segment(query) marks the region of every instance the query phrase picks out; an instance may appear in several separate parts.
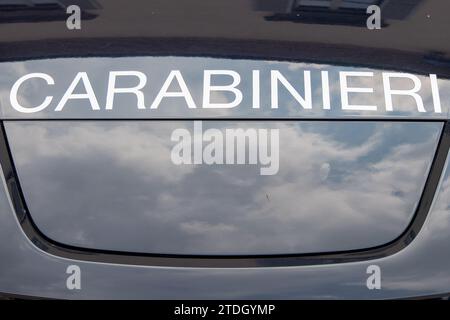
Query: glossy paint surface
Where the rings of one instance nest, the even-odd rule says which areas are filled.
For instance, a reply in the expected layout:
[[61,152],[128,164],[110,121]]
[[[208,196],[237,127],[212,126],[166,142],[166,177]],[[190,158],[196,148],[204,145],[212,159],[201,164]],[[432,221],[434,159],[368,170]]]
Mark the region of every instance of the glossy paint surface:
[[[373,71],[376,79],[384,71],[408,72],[425,79],[432,73],[439,77],[444,113],[438,117],[416,113],[407,100],[401,101],[396,113],[383,114],[384,106],[379,94],[361,98],[363,103],[371,99],[380,107],[379,113],[362,114],[355,112],[335,113],[336,103],[325,114],[318,94],[314,92],[314,112],[309,114],[290,107],[291,97],[284,95],[282,108],[254,114],[248,102],[228,114],[201,110],[198,114],[186,113],[186,107],[178,102],[170,102],[157,113],[137,112],[133,97],[121,97],[122,103],[112,113],[98,112],[99,118],[114,117],[146,118],[157,117],[229,117],[278,117],[301,118],[309,116],[325,120],[344,116],[404,120],[449,119],[448,80],[450,76],[449,2],[440,0],[382,1],[382,30],[368,30],[365,25],[366,14],[364,10],[354,11],[351,17],[346,16],[344,10],[301,5],[300,1],[226,0],[169,2],[164,0],[129,0],[125,9],[122,0],[70,1],[81,6],[84,16],[81,30],[67,30],[65,6],[53,12],[32,6],[33,0],[25,10],[19,7],[16,11],[3,10],[0,3],[0,116],[2,120],[18,118],[9,105],[9,91],[15,79],[29,72],[53,72],[56,82],[53,93],[58,100],[77,71],[87,71],[103,107],[105,100],[106,71],[115,66],[122,68],[135,67],[148,73],[150,85],[146,92],[150,103],[167,72],[172,67],[182,68],[191,87],[201,75],[198,68],[205,65],[235,68],[247,75],[252,68],[268,70],[272,62],[302,91],[302,79],[288,67],[316,71],[326,68],[332,73],[345,67],[353,71]],[[401,298],[450,293],[450,171],[447,160],[436,194],[426,199],[431,205],[424,224],[411,241],[394,254],[368,261],[341,263],[328,262],[320,265],[248,268],[139,266],[87,261],[92,254],[77,258],[66,258],[54,254],[35,238],[29,239],[24,232],[23,212],[15,210],[7,187],[15,183],[10,174],[1,176],[0,201],[0,292],[44,297],[81,299],[86,298],[244,299],[349,298]],[[75,102],[58,115],[48,113],[26,117],[43,120],[48,117],[79,118],[93,117],[89,104]],[[71,290],[66,287],[67,267],[74,264],[80,267],[82,274],[82,290]],[[366,287],[367,267],[374,264],[381,268],[382,276],[381,290],[370,290]],[[20,98],[32,103],[43,98],[48,89],[39,82],[36,87],[28,86]],[[64,146],[51,132],[50,127],[61,127],[58,123],[42,122],[40,129],[44,136],[28,136],[36,142],[43,137],[55,145]],[[24,142],[41,160],[50,154],[45,145],[31,146]],[[11,134],[13,127],[20,131],[33,123],[5,122]],[[41,162],[44,172],[34,174],[50,181],[52,170]],[[423,141],[433,136],[425,127],[439,125],[425,123],[418,131],[426,130]],[[95,142],[85,138],[87,149],[95,147]],[[427,155],[411,153],[420,163]],[[430,98],[425,81],[421,95]],[[23,158],[23,173],[32,159]],[[103,165],[95,174],[104,174],[108,167]],[[201,89],[192,90],[197,103]],[[42,179],[40,189],[48,193],[47,186]],[[411,129],[412,141],[421,141]],[[398,164],[413,160],[403,156]],[[107,156],[107,151],[99,149],[102,159]],[[399,198],[400,193],[393,193],[388,199]],[[332,99],[340,103],[340,96],[335,93]],[[393,141],[392,145],[400,146],[403,141]],[[384,196],[377,205],[384,206]],[[390,153],[385,149],[379,158]],[[69,230],[68,238],[76,241]],[[28,173],[35,171],[29,164]],[[99,159],[91,159],[89,166]],[[418,186],[407,185],[409,190]],[[51,194],[62,193],[64,188]]]
[[[0,40],[2,44],[1,59],[10,61],[39,58],[98,56],[130,56],[143,55],[172,56],[176,55],[234,57],[250,57],[268,60],[292,60],[304,62],[372,66],[424,74],[434,73],[449,76],[449,52],[448,16],[449,2],[439,0],[409,0],[405,1],[381,0],[383,26],[381,30],[368,30],[365,23],[368,14],[362,9],[352,11],[353,17],[346,17],[344,7],[322,8],[301,1],[269,0],[216,0],[205,2],[201,0],[187,0],[180,3],[173,3],[162,0],[131,0],[125,8],[121,0],[84,1],[74,0],[71,4],[78,4],[86,16],[80,30],[67,30],[65,7],[60,5],[60,16],[51,18],[51,11],[46,18],[37,19],[47,14],[43,8],[27,8],[35,19],[0,19]],[[20,16],[20,10],[16,11],[15,16]],[[285,16],[281,19],[275,19],[281,15]]]

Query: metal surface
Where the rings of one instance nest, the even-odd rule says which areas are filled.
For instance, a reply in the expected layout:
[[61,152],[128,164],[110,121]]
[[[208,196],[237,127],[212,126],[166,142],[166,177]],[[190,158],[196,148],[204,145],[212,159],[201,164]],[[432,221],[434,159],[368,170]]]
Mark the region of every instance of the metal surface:
[[[357,26],[339,25],[332,22],[323,25],[326,15],[333,16],[336,10],[327,9],[322,16],[304,23],[289,21],[271,21],[266,18],[286,11],[287,1],[271,0],[216,0],[210,1],[192,0],[174,3],[163,0],[135,0],[128,2],[125,9],[121,0],[98,0],[97,9],[80,5],[88,14],[97,15],[95,19],[84,21],[81,30],[67,30],[64,20],[42,23],[5,23],[0,26],[0,60],[17,60],[41,58],[95,56],[177,55],[256,58],[268,60],[289,60],[385,68],[424,74],[435,73],[449,78],[450,41],[448,31],[448,13],[450,4],[446,1],[434,0],[382,1],[383,15],[388,26],[379,30],[367,30],[364,25]],[[358,15],[366,17],[366,13],[359,11]]]
[[[136,112],[136,97],[122,97],[118,107],[126,105],[128,109],[115,108],[112,112],[99,111],[98,118],[112,118],[128,121],[139,118],[193,120],[210,116],[222,120],[286,118],[290,120],[347,120],[353,123],[362,120],[388,120],[403,125],[403,121],[425,121],[424,126],[440,125],[449,119],[450,38],[448,13],[450,5],[449,1],[433,0],[381,1],[383,26],[381,30],[369,30],[364,26],[365,10],[340,7],[317,8],[304,1],[230,0],[168,2],[163,0],[128,1],[125,9],[121,0],[78,1],[85,17],[81,30],[67,30],[62,12],[67,1],[58,1],[58,7],[37,10],[32,1],[27,1],[27,7],[7,7],[11,1],[0,4],[0,101],[1,119],[20,120],[26,116],[30,123],[59,117],[63,122],[96,118],[88,103],[74,103],[55,115],[53,105],[43,114],[26,115],[14,113],[9,104],[9,92],[14,81],[28,72],[51,72],[56,81],[55,103],[74,77],[74,72],[85,71],[91,77],[103,109],[105,102],[106,73],[114,66],[145,71],[149,78],[148,99],[149,105],[170,68],[182,68],[190,87],[197,83],[204,65],[237,68],[245,75],[255,67],[267,73],[272,64],[286,74],[301,92],[303,81],[290,68],[310,69],[315,73],[325,67],[332,74],[344,69],[374,71],[374,82],[365,84],[379,92],[381,73],[393,70],[418,75],[424,81],[421,96],[431,101],[426,78],[435,73],[439,79],[443,112],[438,115],[430,113],[430,103],[425,103],[426,113],[417,114],[415,104],[405,99],[395,113],[387,113],[380,95],[372,96],[378,107],[377,113],[341,112],[339,95],[335,95],[332,108],[325,113],[318,95],[314,93],[314,108],[311,114],[297,107],[292,114],[284,108],[253,113],[248,102],[226,115],[201,109],[196,112],[186,112],[186,105],[171,102],[156,112]],[[170,264],[174,257],[162,257],[152,260],[153,266],[148,266],[148,258],[117,254],[114,263],[106,252],[82,250],[56,244],[38,232],[30,219],[5,140],[0,153],[2,166],[0,200],[0,297],[12,295],[58,298],[126,298],[245,299],[272,298],[285,299],[308,298],[401,298],[449,295],[450,287],[450,209],[449,126],[447,122],[413,221],[396,240],[372,251],[314,257],[284,257],[278,260],[250,259],[239,267],[239,259],[207,260],[182,258],[182,265]],[[22,91],[22,97],[35,104],[51,91],[39,81]],[[366,285],[368,265],[377,264],[382,270],[381,290],[369,290]],[[67,267],[74,264],[81,268],[81,290],[67,290]],[[283,96],[283,106],[293,97]],[[192,91],[201,94],[198,87]]]

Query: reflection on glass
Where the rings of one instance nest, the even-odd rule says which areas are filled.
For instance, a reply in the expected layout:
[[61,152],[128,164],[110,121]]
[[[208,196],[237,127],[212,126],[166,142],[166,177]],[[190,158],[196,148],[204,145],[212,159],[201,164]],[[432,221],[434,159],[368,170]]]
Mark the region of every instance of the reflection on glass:
[[379,245],[394,239],[405,229],[411,218],[423,187],[441,128],[439,123],[326,122],[270,121],[203,121],[203,133],[212,128],[224,134],[227,129],[279,130],[279,168],[275,175],[261,175],[260,166],[249,164],[205,164],[175,165],[170,158],[175,142],[170,139],[175,130],[182,129],[194,134],[194,121],[145,121],[69,122],[8,122],[6,127],[15,163],[28,206],[37,225],[46,235],[60,242],[87,247],[157,253],[200,254],[267,254],[298,253],[355,249]]

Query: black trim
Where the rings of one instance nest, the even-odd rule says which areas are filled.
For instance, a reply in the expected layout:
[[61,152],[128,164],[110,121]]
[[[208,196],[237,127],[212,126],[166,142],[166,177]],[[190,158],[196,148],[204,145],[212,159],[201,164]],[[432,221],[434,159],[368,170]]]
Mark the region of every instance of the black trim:
[[0,292],[0,301],[13,300],[15,301],[20,300],[18,301],[25,300],[56,300],[52,298],[50,298],[37,296],[25,295],[8,293]]
[[[26,300],[51,301],[57,301],[55,300],[64,301],[70,301],[64,298],[51,298],[47,297],[17,294],[2,292],[0,292],[0,301],[22,301]],[[424,300],[437,301],[446,300],[444,301],[450,300],[450,292],[438,294],[432,294],[426,295],[395,298],[388,298],[386,299],[399,301],[408,300]],[[152,302],[156,302],[159,306],[162,300],[152,300]],[[261,304],[261,300],[249,300],[252,301],[256,301]],[[216,302],[221,300],[208,300]],[[277,299],[275,302],[278,303],[281,301]],[[274,304],[274,300],[269,301]],[[189,301],[198,301],[196,300],[186,300]],[[243,300],[235,300],[240,302]],[[290,302],[290,300],[283,300],[286,301]],[[173,301],[179,301],[178,299]],[[228,300],[227,303],[231,303]],[[293,301],[298,301],[297,299]]]
[[[450,148],[450,121],[441,121],[444,125],[429,174],[414,216],[407,228],[399,237],[386,244],[365,249],[344,251],[303,254],[233,256],[229,255],[187,255],[165,254],[150,254],[107,250],[87,249],[60,243],[49,238],[38,229],[32,218],[24,200],[24,196],[20,186],[7,139],[3,121],[0,125],[0,161],[7,186],[18,220],[26,235],[37,247],[50,254],[70,259],[87,261],[133,265],[184,267],[212,267],[231,268],[317,265],[371,260],[389,256],[401,250],[411,243],[418,234],[424,223],[437,190]],[[268,122],[274,119],[263,119]],[[107,120],[118,120],[116,119],[103,119]],[[322,121],[329,121],[327,118]],[[368,119],[363,121],[373,121]]]
[[[39,300],[37,301],[46,300],[52,301],[57,300],[61,300],[68,301],[63,298],[52,298],[40,296],[27,295],[8,293],[4,292],[0,292],[0,301],[15,300],[13,301],[32,300]],[[387,298],[387,299],[400,301],[407,300],[428,300],[435,301],[446,300],[450,300],[450,292],[445,293],[414,296],[395,298]],[[159,302],[162,300],[158,300]],[[260,299],[258,302],[260,303]]]

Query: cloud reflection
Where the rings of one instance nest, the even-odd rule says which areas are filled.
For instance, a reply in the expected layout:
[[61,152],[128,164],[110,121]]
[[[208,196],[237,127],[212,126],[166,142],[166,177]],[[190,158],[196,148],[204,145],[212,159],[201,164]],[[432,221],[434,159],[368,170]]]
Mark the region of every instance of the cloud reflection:
[[172,130],[183,127],[192,130],[192,121],[137,122],[66,122],[62,123],[48,122],[15,122],[5,123],[27,204],[38,227],[47,235],[55,240],[70,244],[97,248],[162,253],[201,254],[269,254],[345,250],[380,245],[393,239],[401,233],[410,221],[421,192],[442,125],[436,123],[326,122],[204,122],[204,128],[212,127],[225,128],[237,127],[280,128],[280,172],[274,176],[260,176],[258,168],[249,166],[174,166],[170,160]]

